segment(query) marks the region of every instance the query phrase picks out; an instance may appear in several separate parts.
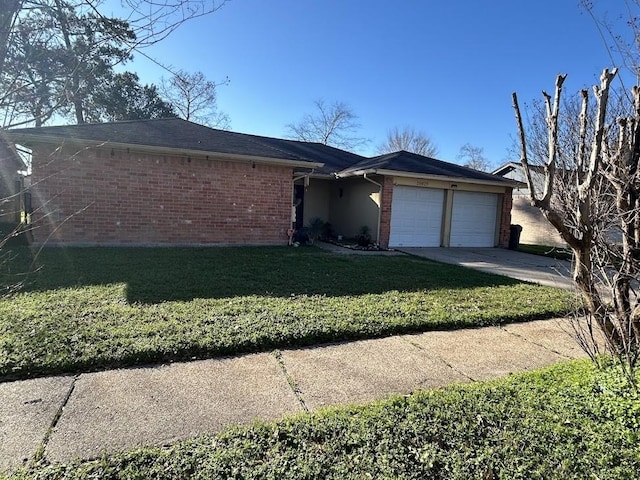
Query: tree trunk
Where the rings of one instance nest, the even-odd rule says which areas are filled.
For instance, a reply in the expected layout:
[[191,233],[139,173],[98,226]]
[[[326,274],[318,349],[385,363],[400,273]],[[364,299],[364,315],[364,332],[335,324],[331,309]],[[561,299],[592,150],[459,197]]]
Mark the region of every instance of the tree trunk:
[[611,350],[617,354],[624,352],[624,340],[616,326],[612,321],[606,305],[603,301],[599,291],[597,289],[594,280],[595,276],[590,255],[590,248],[572,248],[574,255],[574,264],[573,279],[581,295],[588,312],[596,322],[604,334]]
[[[71,66],[73,70],[70,80],[71,85],[69,91],[74,109],[77,124],[85,124],[84,111],[82,100],[80,93],[80,80],[78,72],[79,64],[75,64]],[[63,6],[60,0],[56,0],[56,17],[60,24],[60,26],[63,36],[65,47],[69,53],[70,58],[76,58],[73,52],[73,46],[69,30],[68,19],[65,15]]]

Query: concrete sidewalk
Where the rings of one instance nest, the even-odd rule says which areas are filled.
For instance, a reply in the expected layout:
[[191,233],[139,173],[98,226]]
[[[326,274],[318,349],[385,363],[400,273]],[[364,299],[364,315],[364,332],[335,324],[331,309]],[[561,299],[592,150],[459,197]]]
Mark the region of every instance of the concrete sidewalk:
[[0,470],[12,469],[30,460],[40,449],[48,460],[65,462],[78,458],[87,459],[144,445],[161,445],[199,434],[213,434],[232,424],[248,424],[256,419],[271,420],[290,414],[316,410],[325,406],[382,399],[392,394],[405,394],[417,389],[501,377],[513,372],[538,368],[554,363],[584,356],[568,333],[570,326],[563,320],[547,320],[506,326],[399,336],[228,358],[35,379],[0,384]]
[[510,250],[498,248],[431,248],[403,247],[398,250],[408,254],[446,263],[455,264],[489,273],[497,274],[543,285],[571,290],[574,290],[571,271],[571,262]]

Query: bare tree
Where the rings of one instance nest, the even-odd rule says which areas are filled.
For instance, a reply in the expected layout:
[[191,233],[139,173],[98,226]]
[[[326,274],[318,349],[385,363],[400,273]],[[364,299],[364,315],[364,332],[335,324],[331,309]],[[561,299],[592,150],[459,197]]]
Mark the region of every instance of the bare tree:
[[[532,178],[527,137],[516,93],[512,94],[521,147],[521,162],[528,183],[531,205],[537,207],[570,247],[574,255],[573,280],[584,303],[587,336],[594,338],[592,330],[597,329],[603,334],[608,350],[618,358],[630,382],[635,385],[635,372],[640,354],[640,302],[638,298],[638,282],[640,275],[640,86],[632,89],[633,109],[627,117],[618,117],[614,124],[607,121],[611,84],[618,71],[606,69],[602,72],[600,86],[594,87],[595,109],[589,108],[589,91],[581,91],[582,104],[578,120],[578,131],[574,150],[561,149],[559,141],[561,93],[566,75],[557,76],[554,98],[543,92],[546,111],[547,153],[544,165],[544,186],[541,192]],[[571,168],[562,167],[563,158]]]
[[[637,83],[640,79],[640,0],[623,0],[615,3],[615,7],[620,6],[624,13],[620,15],[607,15],[605,11],[599,11],[598,6],[612,7],[606,2],[599,2],[591,0],[580,0],[579,4],[582,8],[591,18],[602,39],[612,65],[617,66],[622,72],[626,71],[635,77]],[[621,34],[618,28],[620,19],[624,19],[626,27],[625,34]],[[619,78],[620,83],[624,85],[624,78]]]
[[465,143],[460,149],[457,159],[462,162],[464,166],[477,170],[487,172],[491,169],[491,165],[487,158],[484,155],[484,149],[481,147],[474,146],[469,143]]
[[307,114],[298,122],[286,125],[287,134],[288,138],[302,141],[319,143],[349,150],[354,150],[367,144],[370,140],[356,135],[362,126],[357,122],[358,117],[345,102],[335,102],[329,105],[322,99],[314,101],[316,109],[314,113]]
[[438,149],[429,136],[423,132],[415,130],[413,127],[405,126],[401,131],[397,126],[388,132],[385,142],[378,146],[377,151],[379,154],[390,153],[402,150],[429,157],[435,157],[438,153]]
[[[176,73],[169,79],[162,79],[160,89],[162,95],[174,108],[179,117],[213,127],[224,129],[230,129],[230,120],[227,114],[219,111],[217,107],[217,88],[220,84],[207,80],[202,72],[189,73],[181,70]],[[228,78],[224,83],[228,83]]]
[[[165,39],[181,26],[190,20],[209,15],[219,10],[226,4],[228,0],[163,0],[158,2],[153,0],[121,0],[123,6],[127,8],[129,15],[124,19],[131,25],[136,36],[136,42],[131,45],[132,50],[136,50],[153,45]],[[94,0],[78,0],[92,5]]]

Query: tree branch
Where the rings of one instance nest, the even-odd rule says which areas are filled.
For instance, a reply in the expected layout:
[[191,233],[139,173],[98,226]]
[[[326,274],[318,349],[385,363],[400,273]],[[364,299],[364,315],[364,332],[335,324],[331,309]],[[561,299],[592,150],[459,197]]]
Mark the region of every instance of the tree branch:
[[547,109],[548,143],[548,157],[545,166],[545,180],[543,197],[541,201],[547,208],[550,208],[553,191],[553,184],[555,180],[556,163],[558,139],[558,120],[560,100],[563,84],[567,75],[558,75],[556,79],[553,107],[551,107],[550,96],[544,92]]
[[610,85],[618,70],[615,68],[610,71],[608,69],[604,69],[601,75],[601,83],[600,87],[594,87],[594,93],[596,97],[597,111],[595,130],[589,163],[587,170],[587,174],[583,181],[578,185],[578,195],[581,200],[586,200],[589,190],[593,187],[602,153],[603,143],[606,121],[606,116],[609,94]]
[[583,88],[580,92],[582,99],[582,104],[579,119],[580,130],[579,131],[579,140],[577,156],[577,167],[578,171],[577,174],[578,184],[580,183],[585,172],[585,166],[587,155],[587,137],[588,115],[589,94],[587,90]]
[[529,191],[530,202],[532,206],[536,206],[538,200],[528,161],[526,142],[526,137],[516,92],[512,92],[512,105],[515,111],[517,125],[520,142],[520,151],[521,157],[520,161],[525,175]]

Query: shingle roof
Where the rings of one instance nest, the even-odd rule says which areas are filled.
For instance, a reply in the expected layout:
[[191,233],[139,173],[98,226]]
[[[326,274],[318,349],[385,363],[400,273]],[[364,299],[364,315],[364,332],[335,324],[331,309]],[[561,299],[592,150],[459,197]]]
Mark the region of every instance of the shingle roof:
[[323,167],[315,169],[316,173],[329,175],[347,168],[355,163],[365,160],[365,157],[346,151],[319,143],[306,142],[282,139],[252,136],[258,141],[279,149],[287,151],[303,158],[322,163],[324,163]]
[[275,146],[259,141],[259,137],[232,132],[214,129],[177,118],[164,119],[142,120],[105,123],[18,129],[8,130],[10,136],[17,139],[27,136],[50,137],[71,140],[99,142],[112,142],[121,144],[186,150],[251,156],[296,161],[315,161],[286,150],[279,149]]
[[388,171],[403,172],[426,175],[441,176],[471,180],[486,181],[502,183],[512,183],[511,181],[498,176],[483,172],[459,165],[405,151],[399,151],[363,160],[340,172],[340,176],[347,176],[365,171]]
[[65,141],[70,140],[101,143],[106,142],[128,145],[201,152],[208,154],[214,153],[266,158],[295,162],[311,162],[325,165],[315,168],[314,173],[329,175],[349,176],[364,171],[381,170],[504,183],[513,183],[504,178],[435,159],[404,151],[368,158],[323,144],[259,136],[214,129],[177,118],[165,119],[140,120],[93,124],[14,129],[6,131],[16,141],[27,140],[36,141],[44,139]]

